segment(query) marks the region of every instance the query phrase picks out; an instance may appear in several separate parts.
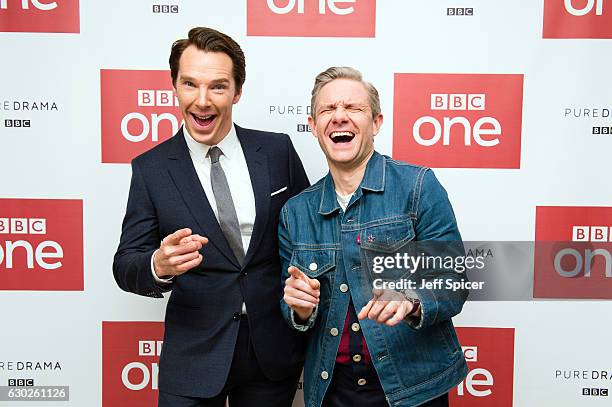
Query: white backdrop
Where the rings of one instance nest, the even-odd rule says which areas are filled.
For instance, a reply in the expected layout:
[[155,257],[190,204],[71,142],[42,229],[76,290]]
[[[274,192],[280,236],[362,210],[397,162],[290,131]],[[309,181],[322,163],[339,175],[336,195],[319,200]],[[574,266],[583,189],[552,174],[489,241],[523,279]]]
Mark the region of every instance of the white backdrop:
[[[394,152],[394,74],[523,74],[520,166],[508,169],[477,167],[433,169],[450,195],[464,240],[534,241],[536,226],[536,206],[585,207],[584,218],[572,219],[568,225],[612,225],[611,187],[609,182],[612,135],[593,135],[593,126],[612,128],[608,109],[612,109],[612,51],[612,5],[604,0],[577,0],[569,3],[578,9],[603,3],[601,16],[595,11],[563,20],[545,19],[543,0],[452,1],[360,0],[336,3],[338,7],[375,7],[375,37],[342,36],[342,20],[334,21],[339,37],[317,36],[317,0],[305,0],[306,14],[291,13],[313,36],[267,35],[248,35],[247,14],[266,7],[266,0],[198,1],[56,1],[57,8],[78,6],[79,28],[77,33],[33,32],[35,1],[24,11],[21,0],[7,0],[0,9],[0,52],[3,56],[0,81],[0,219],[39,218],[48,211],[48,235],[62,229],[63,215],[44,208],[48,201],[33,202],[41,209],[22,209],[30,199],[82,200],[83,235],[65,233],[64,256],[83,250],[83,268],[71,271],[84,277],[82,289],[31,285],[44,273],[50,281],[65,270],[28,269],[22,257],[9,269],[5,254],[8,241],[28,238],[14,234],[0,235],[4,255],[0,256],[0,388],[11,386],[8,379],[33,379],[35,386],[69,386],[70,402],[48,401],[48,405],[93,406],[150,405],[155,396],[153,379],[140,391],[122,387],[121,368],[135,360],[150,368],[153,358],[138,354],[137,341],[161,340],[135,323],[111,337],[113,322],[162,321],[166,302],[128,294],[118,290],[111,272],[112,257],[118,243],[130,178],[129,163],[103,163],[102,150],[121,134],[102,135],[101,70],[167,70],[170,44],[195,26],[210,26],[229,34],[245,49],[248,74],[242,99],[235,108],[235,122],[242,126],[289,133],[313,183],[327,172],[324,159],[314,138],[297,127],[306,124],[306,108],[315,75],[331,65],[349,65],[357,68],[379,89],[385,121],[376,140],[376,150],[402,160]],[[470,363],[470,368],[486,369],[491,375],[479,371],[481,383],[472,383],[476,392],[453,396],[453,406],[608,406],[610,397],[583,395],[584,388],[609,389],[612,375],[612,330],[608,325],[611,303],[590,299],[587,291],[580,301],[545,300],[533,302],[468,303],[454,323],[472,337],[462,346],[483,346],[478,359]],[[544,24],[559,25],[560,37],[574,23],[592,38],[544,38]],[[486,335],[495,327],[510,328],[513,348],[503,341],[495,343]],[[599,109],[599,117],[575,117],[573,109]],[[113,87],[111,105],[132,96]],[[154,5],[178,6],[178,12],[154,13]],[[448,8],[471,8],[473,15],[452,16]],[[0,401],[0,405],[41,405],[37,402]],[[143,375],[132,371],[129,383],[143,383]],[[546,1],[548,7],[564,10],[564,1]],[[588,215],[591,207],[604,207],[597,215]],[[30,127],[13,127],[22,120],[30,120]],[[606,284],[609,278],[598,275],[590,277]],[[302,109],[301,114],[289,114],[289,107]],[[449,146],[448,157],[462,153]],[[588,31],[602,20],[604,29]],[[171,89],[169,73],[162,87]],[[296,1],[276,0],[279,7]],[[21,18],[22,32],[12,26]],[[270,19],[272,28],[283,25]],[[495,91],[486,99],[493,104]],[[110,338],[103,347],[103,334]]]

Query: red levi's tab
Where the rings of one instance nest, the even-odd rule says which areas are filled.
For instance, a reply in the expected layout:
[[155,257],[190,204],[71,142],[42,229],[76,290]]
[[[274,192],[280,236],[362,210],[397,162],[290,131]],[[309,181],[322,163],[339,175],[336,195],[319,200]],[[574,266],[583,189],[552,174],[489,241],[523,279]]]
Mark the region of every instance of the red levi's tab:
[[307,37],[374,37],[376,21],[376,0],[247,0],[247,36]]
[[394,84],[394,105],[393,158],[403,161],[435,168],[501,168],[520,169],[522,118],[523,74],[422,74],[396,73]]
[[34,32],[57,33],[80,33],[80,27],[79,0],[58,0],[54,1],[46,0],[0,0],[0,32]]

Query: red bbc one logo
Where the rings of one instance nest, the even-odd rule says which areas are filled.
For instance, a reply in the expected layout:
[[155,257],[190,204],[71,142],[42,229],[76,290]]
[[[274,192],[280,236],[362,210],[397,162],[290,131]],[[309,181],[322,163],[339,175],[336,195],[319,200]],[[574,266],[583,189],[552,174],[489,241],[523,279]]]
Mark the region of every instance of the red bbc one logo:
[[170,72],[165,70],[103,70],[101,72],[101,109],[102,163],[128,163],[135,157],[174,135],[178,130],[182,120],[182,116],[178,107],[178,101],[174,93],[171,81]]
[[37,32],[60,33],[80,33],[79,0],[0,0],[0,32]]
[[62,291],[84,291],[83,242],[83,204],[81,200],[29,199],[0,199],[0,290],[39,290]]
[[247,0],[247,36],[254,36],[323,37],[375,37],[376,8],[376,0]]
[[102,362],[103,366],[102,397],[102,407],[124,406],[137,407],[146,407],[157,405],[158,387],[159,357],[162,346],[164,327],[162,322],[112,322],[102,321]]
[[523,85],[523,75],[515,74],[419,74],[395,73],[394,99],[393,158],[435,168],[520,168],[522,111]]
[[534,274],[534,298],[608,299],[612,299],[612,207],[560,207],[538,206],[536,210],[536,218]]
[[474,407],[513,406],[514,346],[514,328],[492,328],[464,327],[456,329],[468,367],[468,375],[455,389],[450,392],[450,406],[455,407]]
[[607,39],[612,38],[612,3],[608,2],[607,7],[604,7],[605,0],[544,0],[544,9],[543,38],[584,38]]

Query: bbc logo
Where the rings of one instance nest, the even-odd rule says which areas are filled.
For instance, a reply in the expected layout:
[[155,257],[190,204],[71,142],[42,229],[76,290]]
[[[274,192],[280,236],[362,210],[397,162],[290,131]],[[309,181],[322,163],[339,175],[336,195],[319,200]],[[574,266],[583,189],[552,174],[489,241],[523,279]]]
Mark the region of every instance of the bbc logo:
[[297,127],[297,131],[300,132],[311,132],[311,129],[309,125],[307,124],[298,124]]
[[29,387],[34,386],[34,380],[32,379],[8,379],[8,386],[11,387]]
[[179,12],[178,5],[153,5],[153,13],[177,13]]
[[605,242],[612,241],[612,227],[607,226],[572,226],[572,242]]
[[583,388],[582,391],[582,395],[585,396],[593,396],[608,397],[609,393],[608,389],[606,388]]
[[161,356],[161,350],[163,345],[163,341],[158,341],[150,340],[148,341],[139,341],[139,356]]
[[473,8],[452,7],[448,7],[450,8],[447,8],[447,15],[450,16],[473,16],[474,10]]
[[45,235],[47,232],[46,218],[0,218],[0,234],[36,234]]
[[608,135],[612,134],[612,127],[598,126],[596,126],[592,128],[592,134],[597,135]]
[[462,346],[462,349],[466,362],[477,362],[478,360],[478,348],[475,346]]
[[485,110],[486,94],[431,94],[430,99],[430,110]]
[[10,128],[29,128],[31,127],[31,123],[29,119],[5,119],[5,127]]
[[151,107],[158,106],[165,107],[178,106],[178,98],[174,95],[172,90],[138,90],[137,93],[138,107]]

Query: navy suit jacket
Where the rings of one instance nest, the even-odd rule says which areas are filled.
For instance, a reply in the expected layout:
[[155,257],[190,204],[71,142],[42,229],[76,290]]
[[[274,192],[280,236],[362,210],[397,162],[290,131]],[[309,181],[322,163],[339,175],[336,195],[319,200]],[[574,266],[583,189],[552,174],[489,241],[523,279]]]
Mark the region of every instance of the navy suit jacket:
[[[243,267],[239,265],[228,244],[213,213],[207,198],[192,163],[182,129],[173,137],[134,159],[132,163],[132,179],[119,247],[114,257],[113,270],[116,281],[123,290],[146,296],[161,298],[164,291],[172,290],[166,309],[164,342],[160,359],[159,390],[175,394],[194,397],[213,397],[221,391],[228,375],[238,332],[242,301],[246,303],[252,343],[258,361],[265,375],[272,380],[280,380],[301,369],[304,357],[304,335],[289,328],[281,314],[279,302],[283,295],[278,247],[277,229],[280,209],[288,199],[309,185],[303,166],[287,135],[235,127],[245,156],[255,197],[256,215],[252,236]],[[150,264],[152,254],[165,236],[186,227],[210,240],[202,249],[203,261],[199,266],[174,279],[171,284],[160,286],[153,277]],[[234,200],[240,199],[240,191],[231,191]],[[285,187],[284,191],[272,196],[270,194]]]

